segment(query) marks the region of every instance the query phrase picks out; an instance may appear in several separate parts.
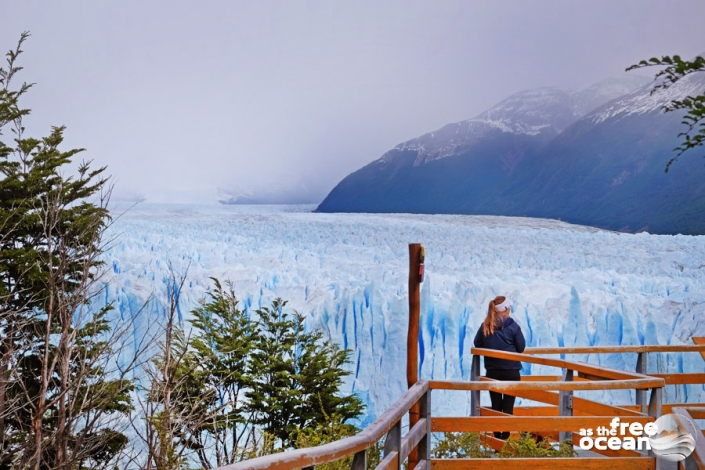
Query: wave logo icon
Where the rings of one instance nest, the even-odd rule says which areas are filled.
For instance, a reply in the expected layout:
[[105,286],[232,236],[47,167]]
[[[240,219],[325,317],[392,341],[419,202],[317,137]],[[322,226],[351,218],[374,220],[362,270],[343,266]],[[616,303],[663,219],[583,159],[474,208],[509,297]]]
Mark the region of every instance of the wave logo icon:
[[695,439],[693,433],[699,428],[689,419],[680,415],[678,417],[681,425],[675,420],[673,414],[666,414],[657,419],[654,424],[657,426],[658,432],[649,437],[650,446],[654,454],[668,461],[676,462],[684,460],[692,453],[695,448]]

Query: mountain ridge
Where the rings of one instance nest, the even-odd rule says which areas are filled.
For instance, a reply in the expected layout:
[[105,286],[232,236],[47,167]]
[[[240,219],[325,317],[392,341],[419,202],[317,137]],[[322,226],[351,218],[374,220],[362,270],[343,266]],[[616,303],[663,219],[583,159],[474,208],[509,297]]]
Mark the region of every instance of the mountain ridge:
[[[654,230],[658,233],[705,233],[705,223],[687,222],[682,214],[705,208],[705,189],[697,179],[697,159],[685,158],[678,173],[697,193],[695,199],[677,186],[675,178],[664,179],[663,170],[675,147],[682,114],[661,112],[664,103],[705,89],[705,74],[693,74],[670,88],[652,94],[653,80],[641,78],[623,84],[609,79],[577,92],[548,88],[518,92],[474,118],[444,126],[438,130],[400,144],[377,160],[348,175],[335,187],[318,207],[319,212],[391,212],[514,215],[555,218],[613,230]],[[581,116],[575,118],[576,112],[591,106],[590,93],[604,103]],[[631,87],[637,87],[626,94],[613,96]],[[678,195],[674,201],[668,199],[671,193]],[[673,208],[680,200],[685,206]]]

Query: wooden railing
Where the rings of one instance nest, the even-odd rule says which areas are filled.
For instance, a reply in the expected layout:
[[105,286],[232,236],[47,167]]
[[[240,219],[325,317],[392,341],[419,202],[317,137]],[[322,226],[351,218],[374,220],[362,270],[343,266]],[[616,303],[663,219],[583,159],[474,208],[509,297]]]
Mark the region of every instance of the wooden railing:
[[[547,438],[580,439],[577,430],[609,425],[614,416],[626,417],[631,422],[648,423],[668,411],[691,419],[705,419],[705,409],[691,405],[670,405],[667,410],[662,401],[662,388],[669,384],[705,383],[705,374],[646,374],[646,354],[654,352],[700,352],[705,359],[705,339],[694,337],[695,346],[627,346],[580,348],[529,348],[522,354],[474,348],[470,382],[420,380],[376,420],[357,435],[317,447],[294,450],[262,457],[222,467],[216,470],[267,469],[312,469],[317,465],[353,456],[351,469],[367,470],[367,451],[384,438],[384,456],[377,469],[401,469],[413,448],[418,450],[418,463],[414,468],[430,470],[481,468],[485,470],[506,469],[509,463],[506,459],[431,459],[431,432],[469,432],[490,433],[494,431],[529,432]],[[652,455],[630,450],[591,449],[597,457],[551,458],[511,458],[513,469],[529,465],[535,470],[542,468],[567,468],[651,469],[660,467],[661,461]],[[526,376],[520,381],[494,381],[480,375],[480,356],[500,358],[559,368],[564,372],[559,376]],[[617,370],[579,362],[535,356],[539,354],[581,354],[586,353],[635,353],[640,354],[635,372]],[[431,415],[432,390],[471,391],[471,417],[437,417]],[[499,391],[541,403],[540,407],[515,407],[514,417],[480,406],[480,392],[484,390]],[[574,391],[613,390],[632,389],[637,390],[635,404],[609,405],[573,395]],[[686,467],[705,469],[705,436],[697,434],[696,451],[685,461]],[[420,407],[420,419],[405,435],[402,431],[402,420],[415,404]],[[482,442],[489,448],[500,451],[506,442],[483,433]]]

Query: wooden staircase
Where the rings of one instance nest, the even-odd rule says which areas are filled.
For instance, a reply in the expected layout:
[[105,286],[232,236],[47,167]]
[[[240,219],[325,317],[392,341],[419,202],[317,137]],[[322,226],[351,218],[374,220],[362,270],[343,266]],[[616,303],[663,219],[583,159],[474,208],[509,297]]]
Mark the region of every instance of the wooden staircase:
[[[693,337],[693,345],[610,346],[563,348],[529,348],[522,354],[474,348],[471,382],[419,380],[373,423],[357,435],[321,446],[274,454],[222,467],[216,470],[311,469],[318,465],[353,456],[351,470],[367,470],[367,450],[384,439],[384,458],[376,468],[400,470],[413,454],[415,470],[437,470],[530,468],[534,470],[547,469],[592,469],[629,470],[662,468],[664,461],[652,453],[629,450],[592,449],[572,458],[503,458],[435,459],[431,457],[430,435],[434,432],[481,432],[484,444],[499,451],[506,442],[492,437],[491,431],[531,432],[549,439],[571,439],[576,446],[582,437],[578,430],[608,426],[616,416],[624,422],[646,424],[665,414],[672,413],[680,427],[686,428],[688,421],[705,419],[705,404],[666,404],[662,402],[663,387],[686,384],[705,384],[705,367],[703,373],[647,374],[648,354],[675,352],[700,353],[705,361],[705,337]],[[482,356],[513,360],[557,368],[561,375],[545,376],[524,376],[521,381],[494,381],[480,375],[480,360]],[[432,395],[434,390],[451,390],[471,393],[471,416],[436,416],[432,414]],[[577,354],[608,354],[638,354],[635,372],[611,369],[590,364],[545,356],[564,357]],[[480,392],[489,390],[502,391],[540,404],[532,407],[515,407],[515,415],[506,415],[480,406]],[[577,391],[619,390],[632,389],[636,390],[634,403],[611,405],[573,395]],[[705,436],[700,428],[695,436],[696,448],[686,460],[679,462],[680,468],[705,470]],[[418,421],[403,435],[402,422],[412,409],[418,409]]]

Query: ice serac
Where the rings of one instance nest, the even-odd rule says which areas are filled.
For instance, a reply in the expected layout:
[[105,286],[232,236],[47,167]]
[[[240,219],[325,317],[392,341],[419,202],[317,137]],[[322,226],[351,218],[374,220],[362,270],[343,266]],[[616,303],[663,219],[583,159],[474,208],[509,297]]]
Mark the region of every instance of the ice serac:
[[[95,300],[98,305],[114,302],[116,315],[138,317],[137,336],[164,315],[167,290],[174,288],[171,273],[186,275],[180,306],[184,318],[213,284],[209,277],[231,280],[242,307],[253,310],[279,296],[289,301],[288,306],[306,315],[306,328],[320,328],[326,337],[352,351],[344,391],[357,393],[369,408],[361,424],[367,424],[392,404],[406,389],[405,371],[407,318],[408,242],[419,242],[425,245],[427,276],[421,290],[420,369],[421,378],[469,380],[472,340],[486,313],[488,300],[501,293],[512,299],[514,317],[521,327],[530,346],[568,346],[630,344],[689,344],[692,336],[705,335],[705,237],[619,234],[550,220],[486,216],[337,214],[308,213],[314,206],[281,208],[236,206],[204,207],[142,204],[118,219],[111,229],[120,238],[105,255],[109,273],[107,295]],[[704,364],[699,354],[651,354],[650,372],[702,372]],[[469,410],[468,396],[461,392],[440,392],[434,396],[434,407],[449,415],[461,415]],[[574,358],[607,366],[634,370],[636,355],[592,355]],[[666,398],[671,401],[705,401],[702,384],[667,387]],[[634,399],[633,392],[606,393],[586,391],[584,396],[622,403]],[[526,365],[523,373],[557,375],[557,369]]]

